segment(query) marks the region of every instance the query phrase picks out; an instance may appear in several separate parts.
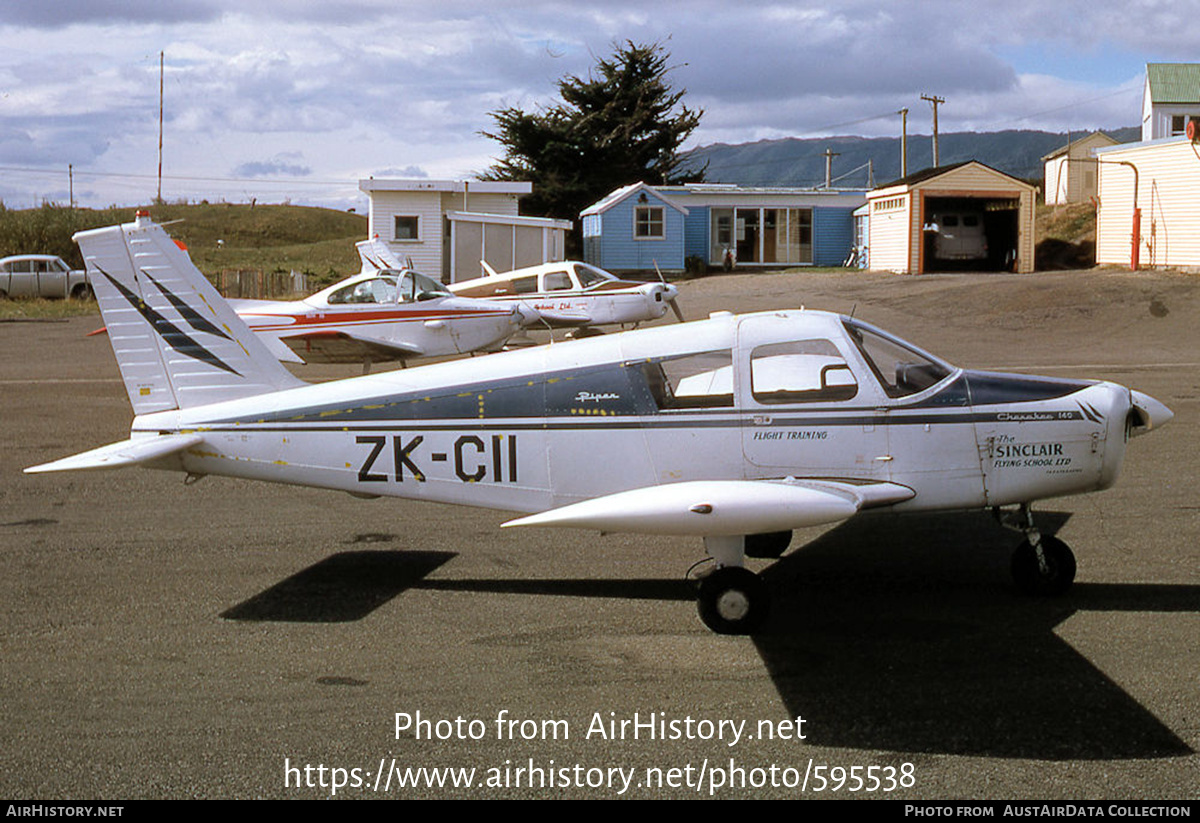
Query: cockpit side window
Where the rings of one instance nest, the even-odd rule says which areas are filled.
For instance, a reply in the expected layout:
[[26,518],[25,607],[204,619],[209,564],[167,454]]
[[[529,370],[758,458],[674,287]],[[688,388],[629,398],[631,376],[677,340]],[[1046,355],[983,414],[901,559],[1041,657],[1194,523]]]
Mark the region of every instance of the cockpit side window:
[[852,320],[846,320],[845,327],[887,395],[892,398],[899,398],[918,393],[935,385],[951,373],[951,368],[893,338],[884,336]]
[[733,407],[733,380],[731,351],[727,349],[646,362],[643,368],[654,400],[660,410],[678,410],[727,407]]
[[759,346],[751,352],[750,372],[752,395],[755,401],[765,404],[845,401],[852,398],[858,393],[858,385],[854,375],[845,359],[831,341],[824,339],[812,339]]
[[345,304],[388,303],[395,302],[397,293],[396,280],[391,277],[374,277],[340,289],[331,293],[328,298],[329,304]]
[[556,271],[547,273],[543,277],[543,284],[542,291],[546,292],[572,289],[574,286],[569,274],[565,271]]

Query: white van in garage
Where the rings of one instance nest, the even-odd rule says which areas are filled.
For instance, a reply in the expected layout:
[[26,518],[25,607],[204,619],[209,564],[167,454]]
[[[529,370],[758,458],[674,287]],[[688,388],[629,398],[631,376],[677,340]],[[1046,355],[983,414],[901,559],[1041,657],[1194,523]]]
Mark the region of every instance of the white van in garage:
[[935,215],[932,222],[937,226],[934,248],[935,258],[946,260],[979,260],[987,258],[987,246],[982,213],[966,211],[964,212],[946,212]]

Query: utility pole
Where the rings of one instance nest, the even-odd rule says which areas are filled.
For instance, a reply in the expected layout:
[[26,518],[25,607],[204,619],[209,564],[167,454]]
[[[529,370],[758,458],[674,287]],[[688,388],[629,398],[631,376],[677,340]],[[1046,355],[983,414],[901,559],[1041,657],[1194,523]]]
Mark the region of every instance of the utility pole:
[[832,149],[827,147],[826,151],[824,155],[826,162],[825,188],[830,188],[832,181],[832,161],[833,157],[840,156],[840,153],[832,152]]
[[936,168],[940,166],[939,159],[938,132],[938,105],[945,102],[945,99],[936,96],[922,95],[921,99],[928,101],[932,104],[933,110],[933,166]]
[[71,210],[74,211],[73,182],[73,164],[68,164],[69,182],[69,201]]
[[160,51],[160,95],[159,128],[158,153],[158,182],[156,203],[162,203],[162,166],[163,144],[163,119],[164,73],[164,61],[165,51]]
[[898,113],[902,116],[901,156],[901,178],[907,177],[907,120],[908,108],[901,108]]

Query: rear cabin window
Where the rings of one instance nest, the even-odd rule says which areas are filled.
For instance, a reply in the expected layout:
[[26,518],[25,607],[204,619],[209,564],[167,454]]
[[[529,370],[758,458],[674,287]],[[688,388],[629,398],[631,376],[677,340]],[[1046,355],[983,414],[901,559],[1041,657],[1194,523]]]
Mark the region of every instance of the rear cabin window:
[[751,353],[751,383],[753,399],[764,404],[844,401],[853,398],[858,392],[857,382],[848,364],[830,340],[814,339],[759,346]]
[[536,293],[538,289],[537,282],[537,275],[519,278],[512,281],[513,292],[517,294],[525,294]]
[[680,410],[706,408],[733,407],[732,355],[730,350],[718,350],[662,360],[647,362],[644,366],[645,374],[653,397],[660,410]]

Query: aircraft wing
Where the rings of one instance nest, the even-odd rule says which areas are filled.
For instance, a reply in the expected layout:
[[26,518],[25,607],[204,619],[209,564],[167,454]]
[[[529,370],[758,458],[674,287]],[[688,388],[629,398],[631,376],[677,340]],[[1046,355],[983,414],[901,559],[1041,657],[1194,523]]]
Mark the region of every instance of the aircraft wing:
[[502,526],[564,526],[612,532],[706,536],[759,534],[838,522],[849,518],[861,509],[901,502],[916,495],[912,489],[895,483],[846,480],[788,478],[780,480],[692,481],[635,489],[599,497],[506,522]]
[[421,356],[424,352],[419,347],[393,341],[385,342],[375,339],[356,336],[340,331],[317,331],[283,337],[283,342],[307,363],[360,363],[364,361],[383,362]]
[[203,440],[203,435],[198,433],[186,434],[181,433],[165,435],[132,438],[48,463],[26,468],[24,473],[37,473],[76,470],[92,470],[118,468],[147,462],[174,454],[200,444]]

